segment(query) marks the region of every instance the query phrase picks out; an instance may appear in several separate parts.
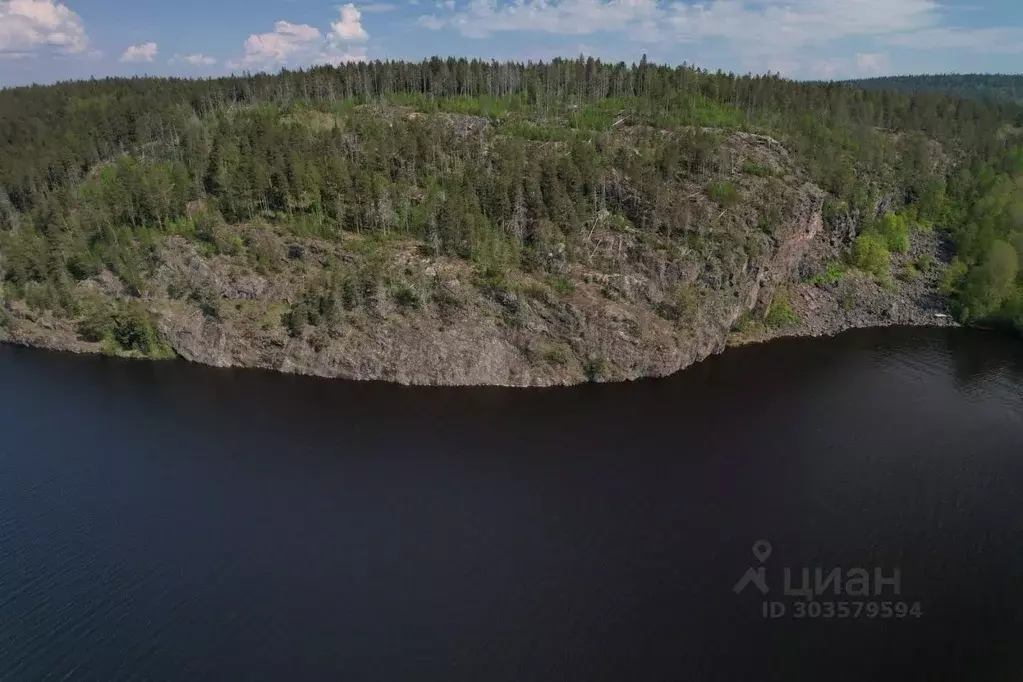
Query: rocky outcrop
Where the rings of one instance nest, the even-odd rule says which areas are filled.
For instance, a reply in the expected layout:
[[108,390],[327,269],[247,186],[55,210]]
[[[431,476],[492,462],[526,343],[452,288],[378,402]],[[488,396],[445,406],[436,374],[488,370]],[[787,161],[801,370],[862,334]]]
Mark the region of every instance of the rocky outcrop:
[[[945,301],[936,293],[940,266],[948,257],[935,233],[915,233],[912,252],[895,263],[896,270],[926,252],[936,264],[935,270],[884,289],[865,275],[851,274],[834,283],[808,283],[807,278],[841,255],[849,240],[848,226],[828,229],[822,217],[824,193],[793,167],[783,147],[772,139],[737,132],[722,147],[734,167],[753,164],[770,172],[731,176],[740,201],[722,206],[706,193],[703,178],[683,186],[688,224],[671,234],[650,234],[605,213],[596,216],[576,243],[555,245],[534,271],[489,271],[462,260],[433,255],[427,245],[399,238],[381,239],[347,234],[338,242],[285,240],[263,225],[236,226],[224,244],[247,244],[211,254],[203,245],[176,237],[165,238],[143,299],[161,334],[180,358],[219,367],[254,367],[328,377],[440,385],[549,386],[667,376],[722,350],[730,343],[747,343],[787,335],[822,335],[854,327],[894,324],[945,324]],[[106,346],[81,340],[74,322],[53,320],[20,304],[7,307],[0,325],[0,340],[84,352],[100,352]],[[128,296],[115,276],[105,273],[78,286],[95,296],[118,299]],[[789,299],[795,318],[780,327],[758,322],[781,290]],[[615,178],[611,191],[627,194],[631,191],[625,178]]]

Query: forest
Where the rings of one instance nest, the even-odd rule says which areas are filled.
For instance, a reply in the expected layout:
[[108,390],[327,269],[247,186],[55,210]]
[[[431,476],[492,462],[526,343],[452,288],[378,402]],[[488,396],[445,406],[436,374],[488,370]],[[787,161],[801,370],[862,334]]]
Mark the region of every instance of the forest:
[[[1023,327],[1023,109],[1010,82],[947,77],[946,94],[900,80],[847,83],[801,83],[770,75],[742,75],[647,63],[637,64],[603,63],[592,58],[521,64],[434,58],[423,62],[376,62],[204,80],[142,78],[94,80],[0,90],[0,326],[9,318],[13,301],[60,318],[78,320],[81,336],[154,355],[166,352],[143,306],[162,242],[181,237],[210,254],[233,254],[257,272],[272,272],[279,255],[251,231],[242,234],[231,226],[255,225],[278,234],[342,243],[351,235],[416,239],[427,253],[467,261],[492,285],[508,271],[554,272],[548,255],[565,245],[570,256],[598,215],[611,215],[641,234],[692,245],[701,229],[675,185],[723,164],[722,135],[739,131],[775,138],[827,196],[824,214],[829,223],[853,222],[859,227],[845,264],[886,279],[889,255],[903,250],[908,229],[937,230],[953,245],[955,257],[942,282],[962,322],[1005,322]],[[297,331],[329,314],[334,302],[313,291],[285,313],[282,323]],[[112,272],[128,295],[96,312],[78,284]],[[722,208],[737,200],[733,186],[721,181],[706,190]],[[369,283],[345,281],[327,287],[339,300],[356,296]],[[214,315],[218,302],[202,291],[178,291]],[[747,175],[770,175],[770,170],[746,166]],[[762,197],[769,221],[771,192]]]
[[936,74],[934,75],[894,76],[848,81],[850,85],[867,90],[881,91],[885,90],[909,93],[927,92],[944,94],[952,97],[986,99],[1023,103],[1023,75],[999,74]]

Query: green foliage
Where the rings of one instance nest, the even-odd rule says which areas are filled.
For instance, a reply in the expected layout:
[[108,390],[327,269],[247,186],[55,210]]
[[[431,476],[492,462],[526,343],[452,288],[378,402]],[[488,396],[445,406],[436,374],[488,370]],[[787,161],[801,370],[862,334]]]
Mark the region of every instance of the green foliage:
[[109,337],[112,338],[113,322],[113,310],[100,304],[94,304],[86,310],[78,325],[78,335],[87,342],[100,342]]
[[[320,303],[337,300],[347,310],[371,301],[389,282],[379,265],[406,245],[419,243],[424,259],[463,258],[473,263],[479,285],[493,293],[514,288],[512,270],[524,267],[540,278],[563,272],[599,215],[618,216],[612,229],[687,242],[703,257],[733,246],[755,256],[769,241],[764,235],[736,246],[714,231],[698,233],[677,190],[685,182],[698,184],[724,209],[744,198],[728,177],[738,157],[726,137],[735,129],[763,133],[783,142],[798,170],[830,194],[823,211],[830,225],[857,218],[868,225],[853,247],[852,264],[890,282],[890,252],[906,253],[915,226],[946,230],[960,260],[944,274],[946,288],[971,315],[1013,315],[1007,247],[1023,257],[1023,198],[1017,179],[1023,172],[1023,109],[1015,104],[1015,77],[942,76],[861,83],[866,89],[643,63],[632,66],[585,59],[522,64],[434,58],[417,63],[379,62],[203,80],[114,79],[0,91],[0,270],[6,287],[33,308],[72,318],[79,314],[75,282],[114,272],[132,295],[148,294],[167,237],[190,239],[201,254],[242,260],[270,279],[285,271],[286,243],[317,243],[317,254],[338,253],[340,240],[359,262],[358,272],[295,303],[292,330],[333,320]],[[742,174],[768,179],[743,186],[781,185],[770,165],[745,161]],[[758,228],[772,237],[782,220],[774,201],[767,211],[756,205]],[[214,296],[186,291],[207,315],[219,315]],[[997,96],[995,100],[956,101],[933,91]],[[112,321],[86,330],[117,345]],[[841,269],[828,267],[818,283],[838,281]],[[572,283],[553,279],[555,293],[569,295]],[[130,338],[131,353],[148,341]],[[879,205],[890,211],[875,221]]]
[[551,283],[554,290],[557,294],[564,296],[571,294],[575,291],[575,284],[568,278],[564,276],[559,276],[552,278]]
[[499,294],[512,288],[505,269],[495,265],[476,270],[475,275],[475,284],[481,291],[489,295]]
[[943,74],[937,75],[895,76],[849,81],[854,85],[870,91],[890,91],[914,93],[945,93],[954,97],[1003,100],[1013,102],[1023,102],[1023,76],[1017,75],[983,74]]
[[849,213],[849,206],[847,202],[830,197],[828,197],[824,202],[822,209],[822,214],[824,221],[830,224],[835,222],[838,219],[843,218]]
[[766,165],[749,162],[743,164],[742,173],[759,177],[769,177],[775,175],[771,167]]
[[611,380],[613,377],[613,366],[605,357],[596,357],[588,360],[584,363],[584,371],[587,377],[590,382],[599,382]]
[[916,260],[914,264],[916,269],[921,273],[928,274],[933,270],[935,265],[932,257],[928,254],[921,254]]
[[541,349],[540,356],[543,361],[551,365],[562,367],[568,365],[573,355],[572,349],[563,343],[548,343]]
[[699,309],[700,301],[699,292],[695,286],[688,284],[679,284],[668,294],[663,302],[658,307],[658,313],[666,319],[678,322],[691,319],[696,315]]
[[738,191],[732,183],[726,182],[711,182],[707,188],[707,194],[709,198],[717,203],[723,208],[727,208],[736,204],[739,199]]
[[137,301],[127,301],[116,307],[112,317],[112,337],[122,350],[129,352],[135,352],[153,358],[164,358],[173,357],[174,353],[158,332],[152,318],[141,302]]
[[784,289],[779,289],[774,295],[766,313],[764,321],[769,327],[776,328],[780,328],[799,323],[799,318],[792,309],[788,292]]
[[855,240],[852,251],[852,265],[883,280],[890,277],[890,254],[887,244],[881,236],[871,233],[863,233]]
[[415,289],[405,283],[398,283],[391,288],[391,295],[397,305],[402,308],[409,309],[419,308],[421,300]]
[[221,301],[219,295],[210,287],[204,285],[193,290],[189,296],[190,300],[196,303],[205,316],[215,319],[220,318],[220,305]]
[[895,213],[886,213],[877,224],[874,229],[886,245],[889,251],[897,253],[907,253],[910,246],[910,221],[906,215]]
[[844,264],[836,261],[831,261],[826,264],[824,270],[809,278],[808,282],[815,285],[833,285],[838,283],[846,276],[847,272]]
[[86,341],[103,343],[108,353],[118,355],[137,355],[157,359],[165,359],[175,357],[174,352],[159,332],[152,316],[141,301],[134,300],[118,301],[96,297],[88,300],[78,326],[79,336]]
[[282,315],[281,321],[291,338],[300,338],[309,322],[310,311],[308,306],[303,300],[292,307]]
[[940,289],[945,295],[951,295],[958,291],[969,270],[968,266],[960,258],[955,258],[942,275]]
[[968,320],[976,320],[988,318],[1000,312],[1003,306],[1016,292],[1016,280],[1019,269],[1019,256],[1012,245],[1004,241],[996,240],[992,244],[980,266],[970,271],[965,280],[960,295],[960,303],[964,318]]

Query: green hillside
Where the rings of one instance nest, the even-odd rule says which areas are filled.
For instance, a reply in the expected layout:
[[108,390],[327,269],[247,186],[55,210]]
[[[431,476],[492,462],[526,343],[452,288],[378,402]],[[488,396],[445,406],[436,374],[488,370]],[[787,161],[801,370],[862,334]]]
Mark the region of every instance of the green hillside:
[[[821,191],[828,230],[853,225],[844,265],[888,286],[895,273],[890,259],[908,249],[910,231],[938,231],[954,244],[955,260],[944,275],[944,288],[963,322],[999,318],[1023,323],[1023,288],[1018,274],[1023,232],[1023,108],[1008,102],[734,75],[643,63],[631,66],[580,60],[523,65],[436,58],[422,63],[388,62],[200,81],[149,78],[113,79],[0,91],[0,328],[45,336],[47,328],[73,328],[80,339],[116,353],[169,354],[160,320],[189,309],[226,324],[244,308],[244,295],[234,304],[221,282],[197,283],[170,266],[174,250],[190,249],[200,270],[216,260],[233,283],[250,275],[285,287],[244,323],[325,348],[347,325],[371,326],[383,299],[407,317],[457,308],[431,265],[429,279],[406,261],[408,250],[471,272],[479,295],[496,302],[529,290],[552,305],[594,276],[582,274],[600,252],[607,277],[641,267],[645,248],[662,260],[655,310],[683,333],[686,313],[704,296],[725,291],[782,244],[777,228],[807,182]],[[321,266],[296,270],[291,261],[310,250],[322,253]],[[539,352],[556,364],[565,341],[553,334]],[[625,234],[614,249],[594,236]]]

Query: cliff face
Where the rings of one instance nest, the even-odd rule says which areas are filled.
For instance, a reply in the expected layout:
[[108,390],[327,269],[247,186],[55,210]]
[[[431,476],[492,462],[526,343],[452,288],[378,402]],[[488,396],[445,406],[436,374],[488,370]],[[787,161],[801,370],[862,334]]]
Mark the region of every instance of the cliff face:
[[[534,268],[496,272],[432,253],[429,245],[395,236],[383,239],[350,234],[335,242],[289,239],[265,225],[236,225],[229,241],[265,255],[256,264],[225,248],[215,255],[178,236],[162,241],[142,302],[165,341],[182,359],[222,367],[252,367],[348,379],[393,381],[408,384],[543,386],[667,376],[736,342],[760,341],[780,335],[833,333],[852,326],[943,323],[935,277],[886,291],[867,279],[852,275],[838,287],[804,283],[805,277],[842,253],[846,236],[827,233],[822,216],[824,193],[806,180],[777,141],[737,132],[722,143],[731,196],[725,200],[706,189],[711,178],[692,178],[677,189],[687,199],[676,231],[652,234],[608,213],[595,216],[577,244],[556,244]],[[59,320],[15,303],[7,307],[0,335],[10,342],[81,352],[102,352],[103,343],[84,340],[80,320]],[[123,283],[108,272],[77,285],[82,300],[132,299]],[[782,324],[745,323],[762,319],[781,291],[790,302],[794,317]],[[941,256],[940,245],[915,239],[915,247]],[[619,176],[610,190],[628,196],[629,181]]]

